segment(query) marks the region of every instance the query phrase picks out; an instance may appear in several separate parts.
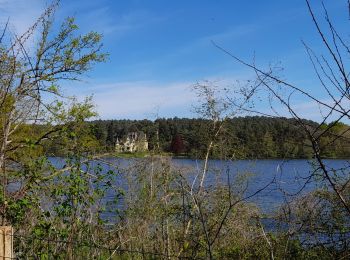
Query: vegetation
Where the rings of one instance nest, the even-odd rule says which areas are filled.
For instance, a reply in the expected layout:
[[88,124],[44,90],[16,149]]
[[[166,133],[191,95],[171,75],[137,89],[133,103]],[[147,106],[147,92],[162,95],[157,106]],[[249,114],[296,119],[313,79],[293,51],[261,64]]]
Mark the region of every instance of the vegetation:
[[[238,117],[227,119],[225,123],[226,134],[230,142],[229,148],[232,152],[228,158],[240,159],[249,158],[313,158],[313,151],[307,136],[302,130],[295,119],[280,118],[272,117],[255,116],[253,117]],[[154,121],[144,120],[103,120],[93,121],[91,124],[94,134],[100,145],[103,151],[113,151],[116,139],[123,137],[126,133],[134,131],[142,131],[146,133],[148,138],[150,150],[157,150],[159,145],[161,151],[173,153],[175,155],[183,155],[194,158],[203,158],[205,154],[208,141],[210,138],[208,127],[210,120],[200,119],[172,118],[174,119],[158,119]],[[322,152],[321,156],[327,158],[350,158],[350,144],[348,138],[342,135],[342,137],[337,139]],[[331,128],[327,135],[322,137],[322,142],[326,143],[335,136],[347,131],[349,127],[342,123],[336,123],[330,122]],[[210,158],[221,158],[220,147],[217,147],[211,151]],[[317,122],[305,120],[303,122],[311,128],[316,129],[320,126]],[[321,129],[327,128],[328,124],[322,123]]]
[[[26,259],[259,259],[344,259],[349,256],[350,222],[350,190],[349,165],[340,168],[332,168],[323,157],[348,157],[348,126],[340,122],[350,114],[340,101],[349,97],[348,73],[341,64],[339,48],[334,53],[319,28],[312,9],[307,1],[311,16],[341,74],[336,80],[340,96],[330,105],[311,97],[315,102],[330,109],[321,124],[301,119],[285,97],[274,91],[274,84],[279,84],[293,91],[306,92],[280,79],[270,70],[266,72],[231,55],[234,59],[255,70],[258,79],[233,97],[219,94],[220,90],[209,84],[198,84],[194,87],[200,102],[197,108],[199,119],[159,119],[155,121],[90,121],[96,115],[90,97],[80,103],[73,99],[66,98],[58,86],[65,80],[76,80],[96,63],[105,61],[106,55],[101,50],[101,35],[94,32],[79,36],[74,19],[68,18],[57,31],[53,30],[53,16],[58,3],[54,2],[28,31],[21,36],[6,41],[6,27],[0,42],[0,122],[1,126],[0,159],[1,186],[0,203],[0,219],[3,225],[14,226],[14,241],[16,257]],[[216,167],[210,163],[210,158],[219,158],[231,162],[238,158],[273,158],[277,157],[312,157],[313,169],[302,181],[302,188],[294,194],[287,194],[278,184],[276,177],[260,188],[253,191],[249,190],[250,173],[232,173],[229,167]],[[148,157],[132,160],[114,159],[118,164],[103,155],[114,151],[115,139],[137,129],[147,133],[152,151]],[[261,117],[238,117],[242,111],[251,111],[250,101],[261,86],[290,110],[293,119]],[[251,201],[272,185],[282,191],[284,203],[278,211],[267,216]],[[195,168],[176,165],[170,157],[156,155],[171,152],[179,156],[185,154],[202,159]],[[341,45],[345,51],[349,50],[333,27],[329,26],[335,46]],[[35,51],[27,51],[26,42],[39,30]],[[336,75],[330,66],[331,74],[323,70],[328,80]],[[331,114],[339,115],[335,121],[328,123]],[[312,192],[304,189],[309,183],[314,184]],[[65,155],[51,159],[49,155]],[[326,21],[331,24],[326,14]]]

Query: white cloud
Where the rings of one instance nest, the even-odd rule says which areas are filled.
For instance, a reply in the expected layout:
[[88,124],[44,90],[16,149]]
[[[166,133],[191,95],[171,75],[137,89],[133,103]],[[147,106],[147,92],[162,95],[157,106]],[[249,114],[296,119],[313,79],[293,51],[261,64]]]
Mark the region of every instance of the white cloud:
[[40,16],[43,11],[45,7],[43,0],[0,0],[0,22],[3,26],[9,18],[9,29],[17,34],[21,34],[25,32],[34,22],[36,18]]
[[118,19],[111,21],[110,20],[110,25],[111,26],[107,27],[109,31],[107,32],[113,33],[117,35],[119,35],[128,31],[133,30],[140,28],[145,27],[150,24],[161,21],[163,18],[154,15],[148,12],[141,10],[137,10],[123,15]]
[[152,118],[157,114],[161,117],[176,116],[189,116],[191,108],[196,99],[195,95],[191,90],[191,83],[182,82],[180,83],[162,84],[149,82],[126,82],[124,83],[117,83],[105,85],[95,86],[94,102],[96,103],[99,114],[101,118]]
[[[66,13],[76,16],[80,25],[84,28],[90,31],[92,29],[96,31],[101,32],[106,36],[111,36],[115,39],[121,37],[130,32],[149,26],[149,25],[160,21],[164,19],[164,18],[155,15],[145,10],[134,10],[121,14],[113,12],[107,3],[103,4],[103,2],[92,2],[88,8],[85,6],[83,7],[78,5],[74,6],[74,12],[80,11],[77,13],[72,13],[71,7],[64,7]],[[90,21],[94,21],[92,26]]]
[[[325,99],[319,98],[319,102],[309,99],[304,98],[302,99],[298,99],[290,100],[290,105],[294,113],[300,118],[312,120],[318,122],[322,122],[326,116],[327,118],[326,123],[336,120],[342,116],[341,109],[337,106],[335,110],[331,109],[335,104],[332,99]],[[267,100],[263,100],[259,103],[257,103],[258,109],[259,112],[273,116],[277,116],[292,117],[291,113],[286,106],[282,105],[279,101],[275,100],[270,104]],[[348,99],[344,99],[340,104],[345,110],[349,109],[350,105],[350,101]],[[347,117],[343,117],[341,121],[349,124],[349,120]],[[270,106],[271,104],[273,108],[273,111]],[[278,114],[274,113],[277,112]]]
[[[342,110],[337,105],[336,110],[335,110],[330,108],[333,107],[335,103],[332,99],[320,99],[320,103],[321,102],[328,105],[327,106],[322,104],[315,101],[313,101],[303,102],[296,105],[294,105],[295,109],[295,111],[300,117],[314,120],[320,122],[326,117],[328,117],[327,121],[326,122],[328,123],[334,120],[336,120],[342,116],[342,113],[335,111],[337,110],[340,111]],[[340,104],[341,105],[343,109],[348,110],[350,106],[350,102],[348,99],[344,99]],[[344,116],[342,122],[347,121],[348,123],[348,118]]]

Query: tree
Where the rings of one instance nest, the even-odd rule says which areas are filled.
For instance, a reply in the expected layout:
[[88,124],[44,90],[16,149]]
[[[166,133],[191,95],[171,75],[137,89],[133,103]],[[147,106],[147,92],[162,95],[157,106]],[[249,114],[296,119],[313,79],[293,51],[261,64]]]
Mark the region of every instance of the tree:
[[[76,81],[95,64],[106,60],[107,55],[101,51],[101,35],[93,31],[81,36],[73,18],[67,18],[56,31],[53,21],[54,14],[60,2],[55,0],[23,35],[17,35],[8,31],[6,26],[0,39],[0,170],[1,177],[0,212],[1,225],[12,225],[16,230],[15,241],[16,258],[57,258],[73,259],[74,254],[81,256],[88,253],[79,243],[89,244],[97,240],[106,245],[112,241],[105,233],[101,236],[106,220],[101,217],[103,213],[113,211],[112,217],[118,209],[115,205],[122,191],[112,183],[115,177],[114,171],[102,172],[101,163],[105,163],[97,153],[99,144],[93,134],[93,130],[86,120],[96,116],[91,97],[87,97],[82,103],[73,98],[65,95],[60,88],[60,84],[65,81]],[[65,156],[63,160],[49,158],[47,146]],[[114,198],[108,206],[102,199],[107,192]],[[89,250],[88,255],[93,258],[101,257],[99,250]],[[48,244],[49,240],[64,241],[64,246],[57,243]],[[29,48],[28,41],[35,41],[34,47]]]
[[175,134],[171,143],[170,150],[177,155],[178,155],[184,152],[185,149],[183,141],[181,135],[177,134]]
[[[40,160],[44,155],[40,148],[44,142],[51,142],[66,143],[66,150],[84,153],[84,147],[93,140],[84,138],[83,132],[87,134],[88,129],[81,126],[85,120],[96,115],[90,97],[80,104],[74,99],[66,97],[60,89],[60,84],[64,81],[76,81],[96,63],[104,61],[107,56],[101,52],[101,35],[95,32],[91,32],[84,35],[77,34],[78,27],[72,17],[67,18],[58,30],[54,30],[53,21],[54,14],[60,2],[55,0],[44,12],[28,30],[21,35],[17,35],[8,31],[7,25],[3,30],[0,40],[0,133],[0,163],[2,192],[0,198],[0,211],[2,224],[16,224],[20,212],[25,213],[25,208],[32,206],[27,203],[33,188],[39,188],[38,183],[50,179],[42,165],[34,170],[36,160]],[[19,188],[14,190],[8,189],[11,183],[21,184]],[[34,41],[36,46],[29,48],[28,41]],[[34,198],[29,200],[34,202]],[[80,132],[81,136],[77,137]]]
[[[343,148],[347,149],[349,127],[345,127],[340,131],[341,122],[350,119],[350,111],[348,106],[350,85],[349,72],[347,67],[349,58],[350,48],[345,36],[340,33],[333,22],[324,3],[320,3],[324,16],[324,23],[321,22],[310,1],[306,0],[306,6],[322,44],[324,53],[318,55],[314,49],[306,43],[302,42],[305,48],[312,67],[319,82],[319,93],[312,92],[305,86],[299,86],[288,81],[281,77],[276,69],[272,67],[264,69],[253,63],[245,61],[218,45],[214,43],[216,47],[244,66],[252,69],[257,77],[252,81],[256,87],[268,94],[273,112],[268,116],[276,116],[281,107],[287,110],[295,120],[301,133],[308,138],[304,145],[312,150],[314,170],[310,172],[308,176],[302,179],[304,187],[310,183],[314,184],[317,190],[298,201],[297,206],[289,203],[284,211],[286,215],[284,220],[292,227],[294,223],[298,228],[293,230],[289,230],[288,234],[297,234],[305,237],[305,229],[312,234],[313,247],[323,248],[327,247],[332,249],[334,253],[333,257],[345,256],[349,250],[348,246],[349,240],[344,234],[349,234],[350,200],[350,165],[346,164],[340,169],[333,167],[324,159],[324,155],[332,156],[332,147],[340,141]],[[322,122],[315,126],[304,120],[297,110],[297,106],[293,104],[294,99],[302,97],[319,109]],[[348,12],[350,5],[348,0],[344,5],[344,11]],[[263,114],[253,109],[246,109],[247,112]],[[287,196],[286,201],[290,202],[296,196]],[[324,93],[324,97],[318,96],[320,92]],[[309,216],[313,220],[308,222]],[[300,215],[300,209],[304,212]],[[297,223],[302,223],[300,227]],[[302,190],[296,193],[300,194]]]

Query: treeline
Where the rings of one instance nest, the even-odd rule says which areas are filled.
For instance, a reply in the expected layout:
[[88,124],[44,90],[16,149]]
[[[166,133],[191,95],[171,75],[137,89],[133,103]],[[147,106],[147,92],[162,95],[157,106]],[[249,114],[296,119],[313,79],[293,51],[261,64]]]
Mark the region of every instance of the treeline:
[[[224,130],[221,135],[216,138],[216,142],[220,143],[220,139],[223,145],[217,145],[210,153],[211,158],[222,158],[223,151],[222,150],[225,146],[225,156],[233,158],[309,158],[313,156],[312,144],[308,141],[306,129],[301,128],[295,119],[262,117],[255,116],[253,117],[240,117],[229,119],[222,123]],[[150,151],[166,152],[196,158],[202,158],[205,154],[207,150],[208,144],[213,137],[213,126],[210,120],[201,119],[175,118],[167,119],[158,119],[154,121],[146,120],[99,120],[90,122],[90,126],[94,135],[98,141],[101,148],[106,151],[113,151],[117,138],[121,138],[129,132],[140,131],[146,133],[149,144]],[[349,142],[346,133],[349,127],[342,123],[339,122],[335,123],[331,123],[332,126],[327,135],[323,136],[321,143],[328,149],[322,149],[324,157],[331,158],[348,158],[350,155]],[[318,131],[327,126],[308,120],[303,120],[310,131]],[[337,138],[338,133],[341,137]]]

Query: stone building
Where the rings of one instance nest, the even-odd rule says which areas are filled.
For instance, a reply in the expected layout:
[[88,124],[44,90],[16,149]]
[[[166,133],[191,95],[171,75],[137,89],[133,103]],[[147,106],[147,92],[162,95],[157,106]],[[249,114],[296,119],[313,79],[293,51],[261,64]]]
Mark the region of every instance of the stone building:
[[130,153],[137,152],[141,152],[148,151],[148,144],[147,137],[145,133],[141,131],[137,131],[139,132],[129,132],[125,137],[121,139],[117,138],[116,145],[115,143],[115,148],[116,152],[132,152]]

